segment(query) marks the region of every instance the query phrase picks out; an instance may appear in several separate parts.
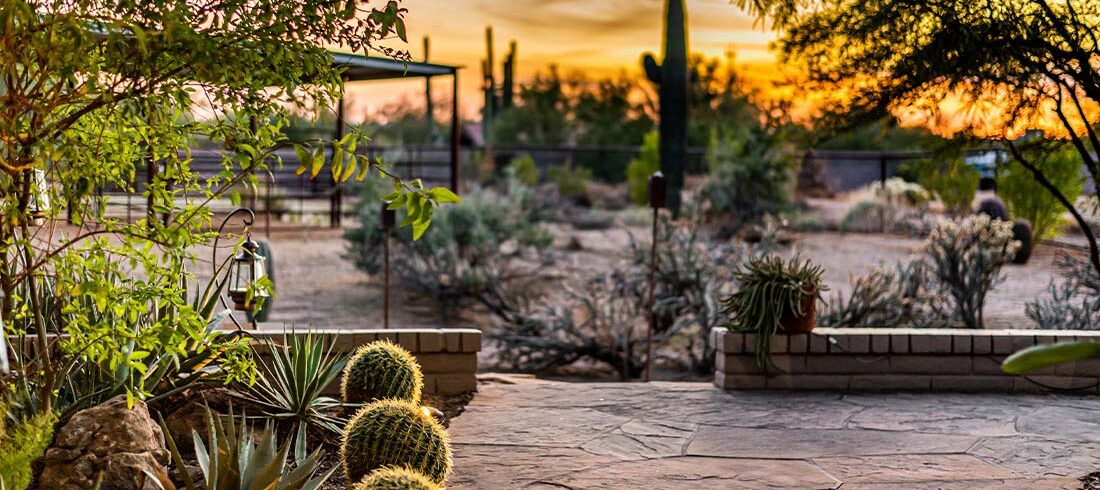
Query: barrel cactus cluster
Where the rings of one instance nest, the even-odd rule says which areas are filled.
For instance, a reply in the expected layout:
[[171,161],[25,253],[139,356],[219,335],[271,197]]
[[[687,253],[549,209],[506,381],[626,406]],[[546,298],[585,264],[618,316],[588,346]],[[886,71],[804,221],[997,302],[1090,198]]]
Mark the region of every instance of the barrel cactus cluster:
[[366,403],[351,419],[345,428],[340,450],[342,462],[349,482],[359,482],[353,487],[358,490],[420,489],[429,490],[440,488],[451,469],[452,461],[449,438],[443,426],[432,415],[431,409],[422,406],[423,376],[415,358],[403,348],[388,341],[379,341],[360,348],[349,362],[344,374],[342,392],[345,401]]
[[373,472],[353,487],[353,490],[438,490],[442,488],[420,473],[404,467],[386,467]]
[[387,399],[396,399],[419,403],[423,387],[423,376],[420,368],[415,359],[408,351],[388,341],[378,341],[359,348],[348,363],[341,384],[342,396],[345,402],[358,403]]

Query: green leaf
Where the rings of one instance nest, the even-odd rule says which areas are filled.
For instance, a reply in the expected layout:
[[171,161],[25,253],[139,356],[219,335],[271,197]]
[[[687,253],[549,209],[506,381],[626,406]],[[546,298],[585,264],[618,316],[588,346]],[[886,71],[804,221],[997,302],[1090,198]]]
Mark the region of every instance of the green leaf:
[[412,228],[413,232],[413,239],[418,240],[430,226],[431,220],[430,218],[414,223]]
[[295,172],[295,175],[299,176],[304,174],[309,168],[309,162],[311,162],[313,158],[308,148],[302,145],[295,145],[294,149],[298,158],[299,164]]
[[1002,370],[1008,374],[1026,374],[1048,366],[1080,360],[1092,359],[1100,357],[1100,343],[1088,342],[1061,342],[1053,344],[1038,345],[1021,350],[1006,358],[1002,365]]
[[313,157],[312,163],[311,174],[311,179],[316,177],[320,172],[324,165],[325,161],[325,154],[323,146],[318,146],[315,150]]
[[459,203],[462,201],[460,197],[449,189],[444,187],[434,187],[430,192],[433,198],[439,203]]

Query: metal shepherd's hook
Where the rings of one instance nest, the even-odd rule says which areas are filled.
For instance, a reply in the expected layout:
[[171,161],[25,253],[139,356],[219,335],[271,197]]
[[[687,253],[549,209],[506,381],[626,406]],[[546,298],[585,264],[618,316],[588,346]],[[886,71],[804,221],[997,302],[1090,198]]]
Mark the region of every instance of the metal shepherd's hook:
[[647,383],[652,379],[653,349],[653,337],[656,321],[655,303],[656,299],[656,285],[658,266],[658,242],[659,210],[667,206],[666,197],[667,189],[666,178],[659,170],[649,177],[648,184],[649,204],[653,211],[652,230],[651,267],[649,281],[649,294],[647,304],[648,310],[648,325],[646,341],[646,362],[644,379]]
[[[214,238],[211,263],[213,275],[213,280],[217,281],[218,270],[219,268],[217,259],[218,243],[224,229],[234,216],[241,214],[247,215],[242,219],[246,236],[250,236],[250,231],[255,219],[255,214],[250,208],[237,208],[231,212],[225,217],[220,225]],[[230,311],[229,317],[236,327],[239,332],[243,331],[243,327],[232,313],[233,309],[229,307],[224,295],[219,295],[220,302],[226,309]],[[253,319],[253,331],[257,326]]]

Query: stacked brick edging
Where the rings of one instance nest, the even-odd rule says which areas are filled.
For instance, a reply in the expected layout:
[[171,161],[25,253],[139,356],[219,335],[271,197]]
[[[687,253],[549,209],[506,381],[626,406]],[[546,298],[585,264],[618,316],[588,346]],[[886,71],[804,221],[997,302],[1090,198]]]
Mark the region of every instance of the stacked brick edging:
[[[477,355],[481,348],[482,333],[475,329],[375,329],[287,330],[280,324],[265,324],[258,330],[248,331],[249,335],[257,339],[281,342],[287,335],[302,336],[309,334],[333,345],[333,354],[350,354],[360,346],[381,339],[387,339],[402,346],[413,354],[421,365],[425,379],[424,392],[428,394],[450,395],[477,391]],[[32,335],[23,338],[24,349],[34,350],[36,338]],[[339,394],[339,379],[326,390],[327,394]],[[9,349],[21,340],[16,336],[9,336],[6,343]],[[55,335],[50,334],[50,346],[57,346],[52,340]],[[264,356],[264,349],[257,349],[260,356]]]
[[[360,329],[356,330],[313,330],[312,335],[332,344],[334,353],[345,354],[354,352],[358,347],[380,339],[387,339],[410,351],[421,365],[425,379],[424,393],[429,394],[449,395],[477,391],[477,354],[481,348],[482,333],[475,329]],[[249,333],[259,339],[268,339],[279,343],[286,335],[305,336],[305,332],[288,332],[261,329]],[[339,392],[339,381],[328,391]]]
[[1005,375],[999,365],[1010,354],[1029,346],[1067,341],[1100,341],[1100,332],[1073,331],[874,328],[817,328],[812,334],[774,335],[770,353],[774,368],[766,375],[755,363],[755,334],[716,329],[712,332],[716,353],[715,385],[723,389],[872,390],[1034,392],[1053,388],[1076,389],[1088,393],[1100,393],[1100,359],[1074,362],[1043,369],[1026,377]]

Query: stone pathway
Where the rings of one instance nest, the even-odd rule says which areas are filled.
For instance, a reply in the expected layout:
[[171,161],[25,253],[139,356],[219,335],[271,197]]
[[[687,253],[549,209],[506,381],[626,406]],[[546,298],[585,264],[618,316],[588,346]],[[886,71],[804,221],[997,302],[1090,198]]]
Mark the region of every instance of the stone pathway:
[[1078,489],[1078,477],[1100,469],[1100,397],[944,394],[864,394],[761,392],[723,392],[703,383],[565,383],[499,376],[496,382],[485,383],[464,413],[450,422],[455,452],[455,472],[449,482],[452,489],[744,489],[771,488],[828,489]]

